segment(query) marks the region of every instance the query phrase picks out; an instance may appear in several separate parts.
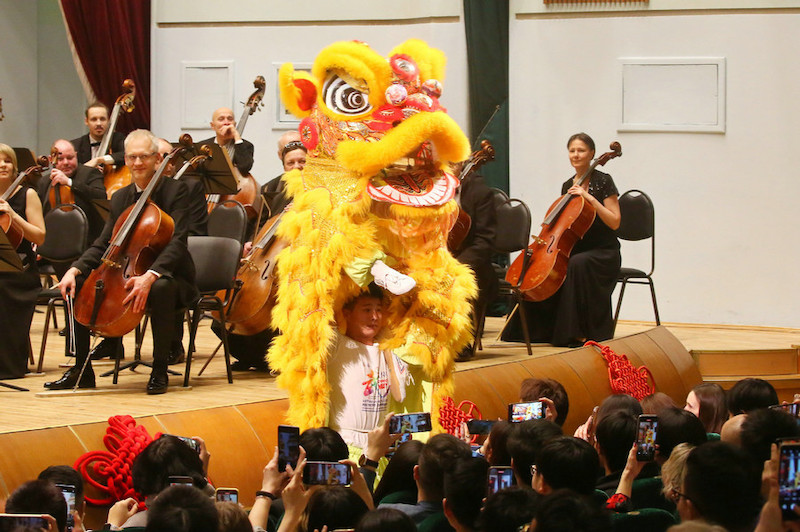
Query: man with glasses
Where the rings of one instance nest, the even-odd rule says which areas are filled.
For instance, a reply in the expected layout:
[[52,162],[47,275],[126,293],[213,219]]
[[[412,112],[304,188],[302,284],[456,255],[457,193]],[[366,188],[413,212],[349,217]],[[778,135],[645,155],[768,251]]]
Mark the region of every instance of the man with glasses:
[[[195,272],[193,263],[187,249],[189,196],[185,182],[162,179],[149,198],[173,219],[174,229],[170,240],[145,273],[128,279],[125,286],[127,292],[121,304],[132,304],[134,312],[149,309],[153,341],[153,369],[146,389],[148,394],[159,394],[168,391],[167,368],[171,342],[175,335],[175,315],[178,309],[184,307],[197,297],[197,289],[194,282]],[[150,182],[162,160],[162,156],[159,152],[157,139],[148,130],[135,130],[125,139],[125,160],[132,173],[132,183],[112,195],[110,214],[102,233],[65,274],[59,284],[63,296],[75,295],[86,276],[101,264],[103,255],[108,247],[117,220],[128,207],[134,204]],[[68,389],[76,385],[81,388],[95,388],[95,379],[90,360],[82,377],[80,373],[89,351],[89,330],[76,322],[76,364],[59,379],[45,384],[45,388],[52,390]]]

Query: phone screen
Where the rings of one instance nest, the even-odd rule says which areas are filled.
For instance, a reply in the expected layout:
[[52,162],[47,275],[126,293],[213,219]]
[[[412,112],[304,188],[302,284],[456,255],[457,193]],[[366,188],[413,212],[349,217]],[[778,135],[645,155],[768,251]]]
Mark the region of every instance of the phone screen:
[[467,421],[467,426],[469,434],[489,434],[491,430],[494,425],[495,421],[489,420],[483,420],[473,419]]
[[72,513],[75,509],[76,505],[76,499],[75,486],[63,484],[55,484],[61,491],[67,504],[67,521],[66,523],[67,531],[70,532],[74,526],[74,517]]
[[637,434],[637,449],[636,456],[638,461],[650,461],[654,460],[655,456],[658,420],[657,416],[653,415],[640,415],[639,418]]
[[348,465],[335,462],[327,462],[307,461],[303,471],[303,482],[308,485],[313,485],[317,484],[326,485],[349,485],[351,481],[351,471]]
[[215,500],[219,502],[231,502],[238,503],[238,488],[217,488],[215,491]]
[[521,422],[533,419],[540,419],[544,417],[543,403],[539,400],[534,402],[513,403],[508,405],[508,420],[511,422]]
[[278,470],[284,472],[288,463],[293,469],[296,468],[299,455],[299,428],[295,426],[278,425]]
[[0,514],[0,532],[11,532],[19,528],[38,529],[48,529],[48,523],[44,518],[39,515],[21,514],[5,514]]
[[489,468],[488,475],[488,494],[490,495],[513,485],[514,481],[513,471],[511,467],[504,467],[494,466]]
[[412,413],[392,416],[390,420],[389,428],[390,434],[402,434],[431,431],[432,429],[430,413],[426,412]]
[[781,443],[780,448],[779,485],[779,503],[785,520],[786,519],[797,519],[800,517],[792,511],[793,505],[800,505],[800,441],[793,441]]
[[188,485],[193,486],[194,484],[192,477],[186,476],[169,476],[169,486],[178,485]]
[[785,410],[791,414],[796,417],[800,417],[800,403],[786,403],[788,404],[775,405],[770,408],[776,408]]

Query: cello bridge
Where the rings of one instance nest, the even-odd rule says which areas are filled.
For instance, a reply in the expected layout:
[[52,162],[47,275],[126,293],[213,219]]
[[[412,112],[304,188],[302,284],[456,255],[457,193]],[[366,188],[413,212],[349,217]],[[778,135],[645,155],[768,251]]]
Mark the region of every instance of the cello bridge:
[[242,266],[252,271],[257,271],[258,269],[255,265],[251,259],[243,259],[242,262]]
[[534,244],[545,245],[546,243],[546,241],[541,238],[537,235],[532,235],[533,242]]
[[122,265],[109,259],[102,259],[102,261],[108,268],[120,269]]

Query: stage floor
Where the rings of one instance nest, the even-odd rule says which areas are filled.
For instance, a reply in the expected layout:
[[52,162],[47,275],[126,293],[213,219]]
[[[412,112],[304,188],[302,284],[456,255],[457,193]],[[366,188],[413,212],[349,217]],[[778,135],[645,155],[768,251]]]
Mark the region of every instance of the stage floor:
[[[171,377],[170,388],[165,395],[149,396],[144,392],[150,369],[145,367],[133,372],[126,370],[121,373],[118,386],[112,383],[112,377],[97,378],[97,390],[72,392],[44,392],[43,383],[58,378],[65,369],[60,366],[73,360],[63,355],[63,339],[51,327],[44,360],[44,374],[30,374],[24,378],[5,382],[27,388],[29,392],[17,392],[0,386],[0,398],[3,413],[0,417],[0,433],[102,421],[113,415],[124,414],[140,416],[250,403],[287,397],[285,392],[277,388],[274,377],[266,373],[250,372],[234,372],[234,384],[227,383],[222,353],[218,353],[201,377],[196,374],[219,342],[209,328],[209,321],[202,321],[198,336],[197,353],[193,359],[190,388],[182,388],[182,377]],[[784,349],[800,343],[800,329],[664,324],[690,350],[718,350]],[[495,340],[503,320],[499,318],[488,318],[483,341],[484,349],[474,359],[456,366],[456,371],[498,364],[523,359],[527,356],[524,344],[511,344]],[[652,322],[620,322],[617,329],[617,338],[644,331],[655,326]],[[42,335],[44,314],[36,313],[31,331],[31,341],[37,362]],[[548,355],[566,350],[546,344],[535,344],[532,356]],[[132,360],[134,352],[133,334],[125,337],[126,361]],[[148,360],[152,351],[149,331],[143,346],[143,359]],[[97,374],[113,368],[112,362],[104,361],[94,365]],[[181,364],[172,368],[181,372],[185,366]],[[183,342],[188,345],[188,333]]]

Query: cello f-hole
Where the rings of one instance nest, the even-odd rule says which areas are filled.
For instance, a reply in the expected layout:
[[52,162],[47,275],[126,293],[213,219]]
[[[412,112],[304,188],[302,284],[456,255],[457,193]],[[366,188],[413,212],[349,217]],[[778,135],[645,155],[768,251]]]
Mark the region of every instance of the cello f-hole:
[[262,271],[261,275],[261,279],[265,281],[269,278],[270,267],[271,261],[267,260]]

